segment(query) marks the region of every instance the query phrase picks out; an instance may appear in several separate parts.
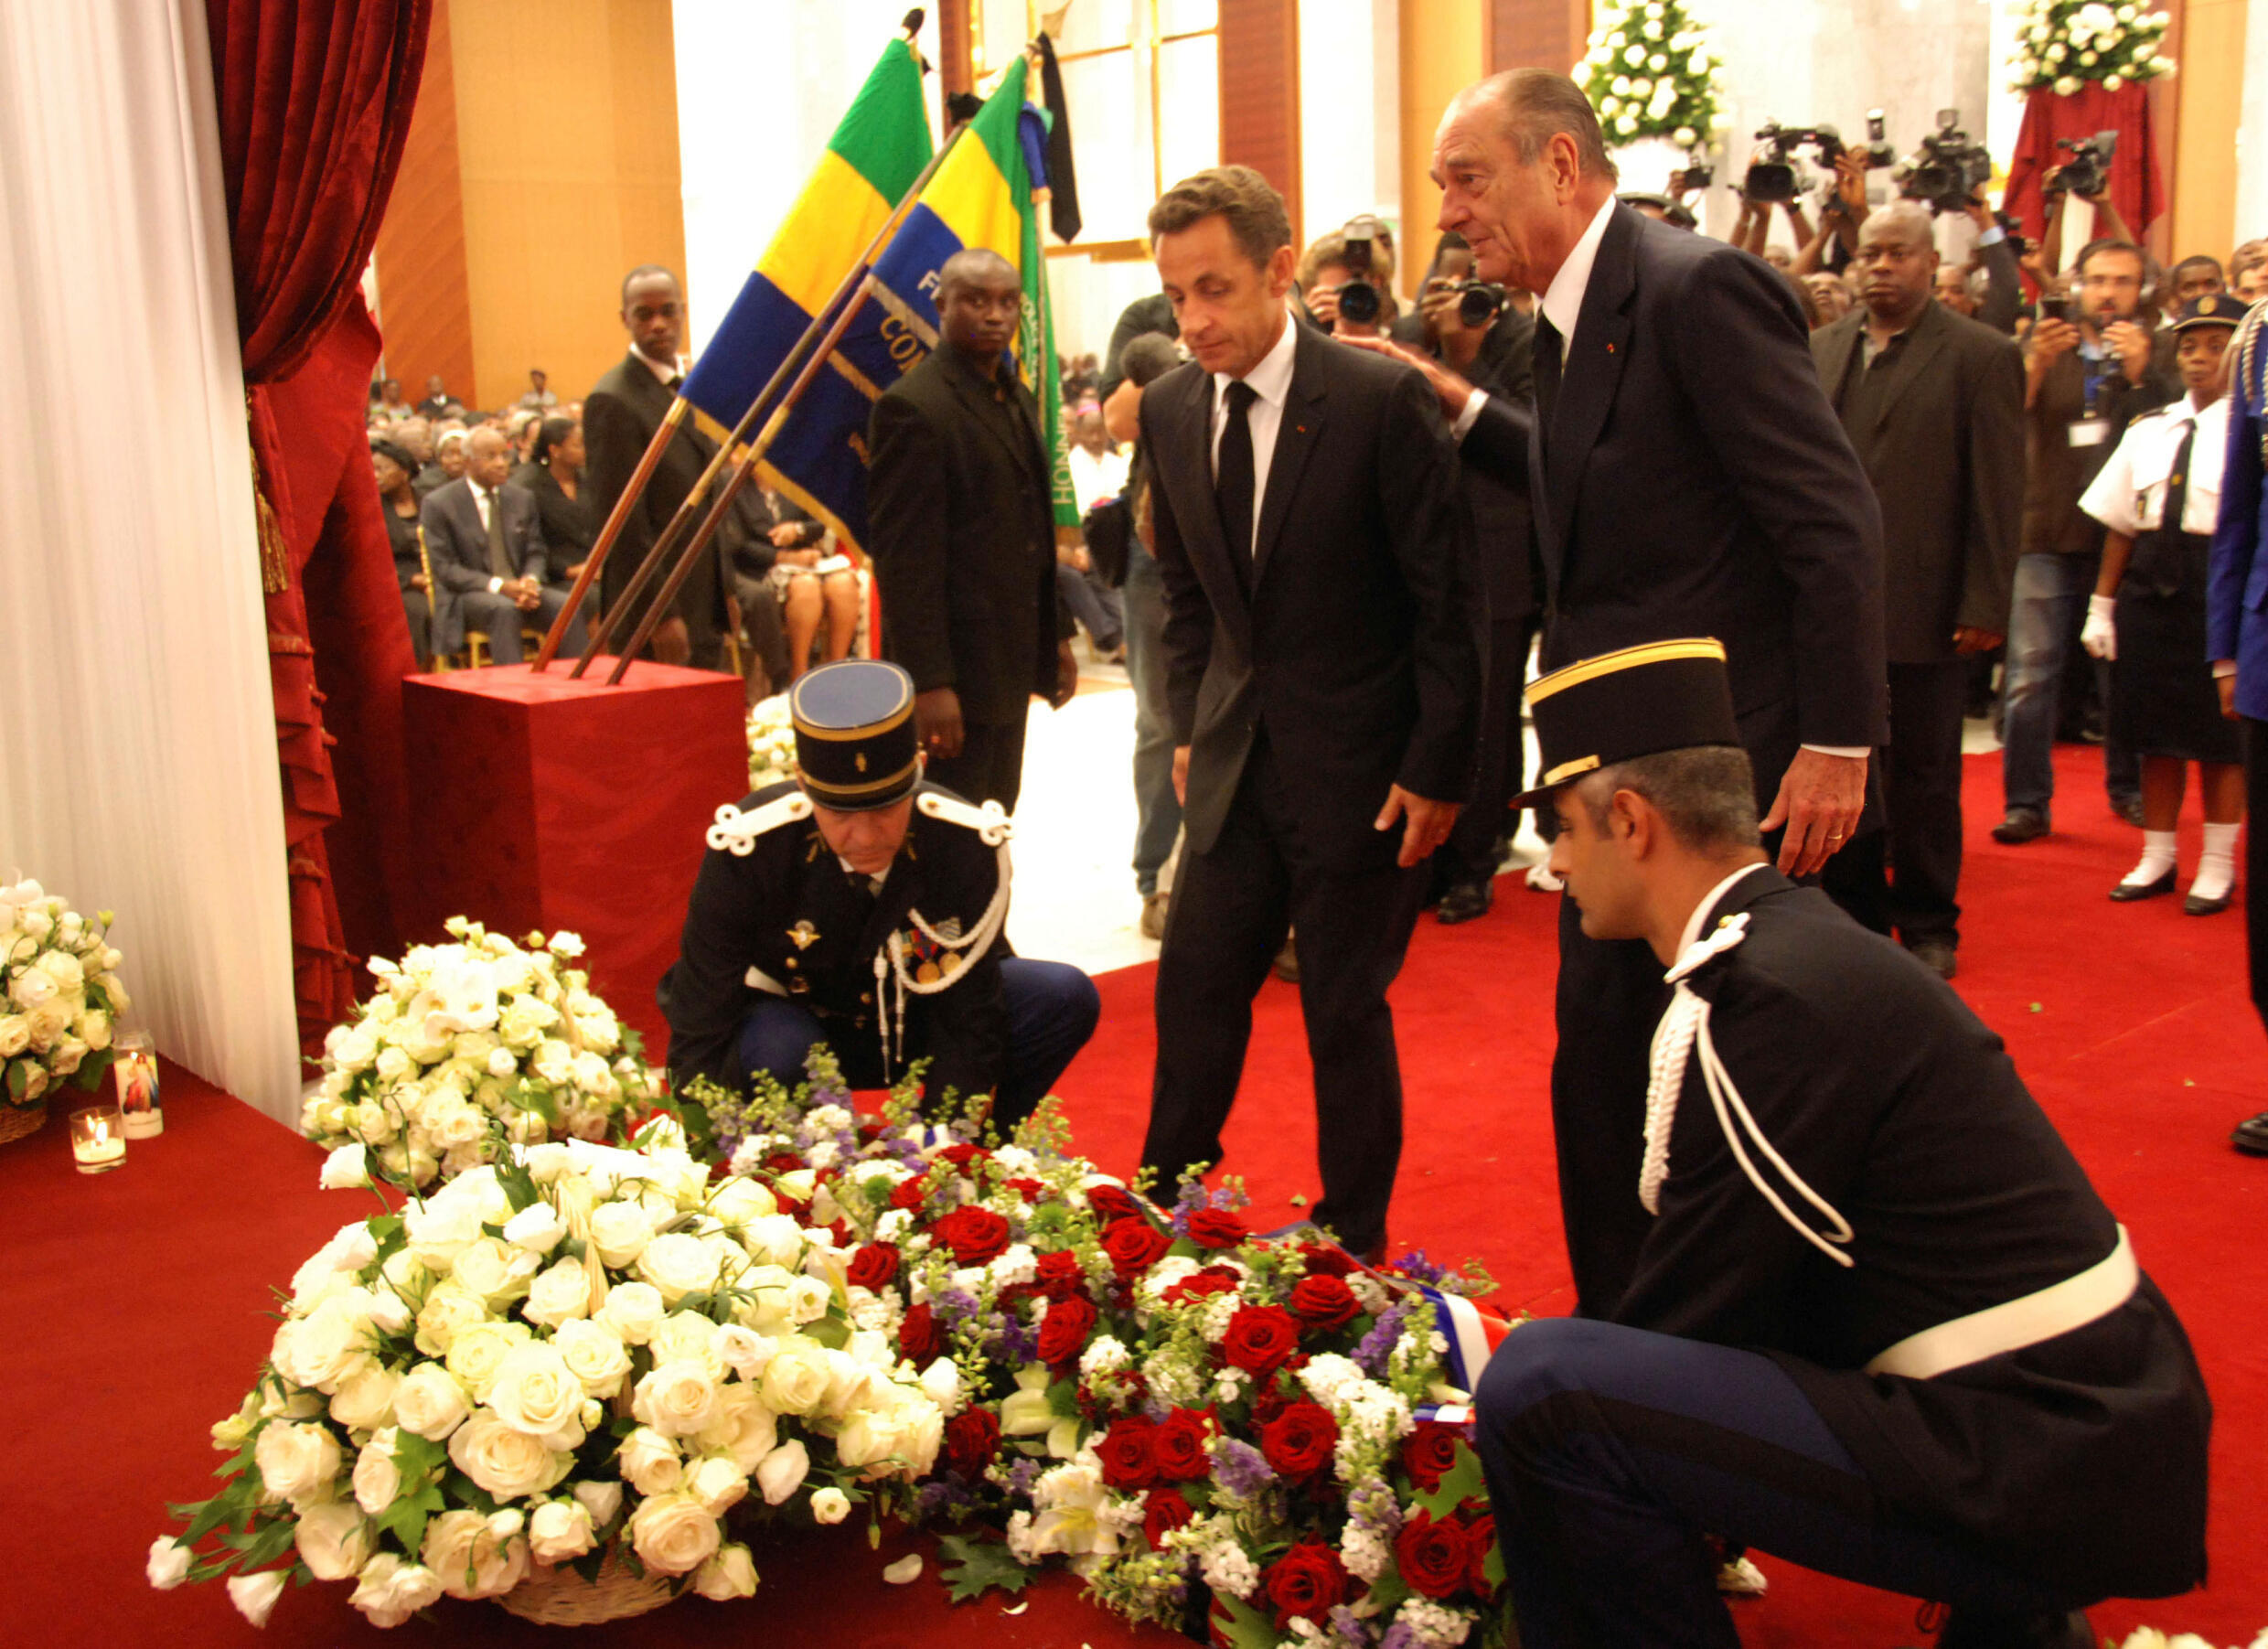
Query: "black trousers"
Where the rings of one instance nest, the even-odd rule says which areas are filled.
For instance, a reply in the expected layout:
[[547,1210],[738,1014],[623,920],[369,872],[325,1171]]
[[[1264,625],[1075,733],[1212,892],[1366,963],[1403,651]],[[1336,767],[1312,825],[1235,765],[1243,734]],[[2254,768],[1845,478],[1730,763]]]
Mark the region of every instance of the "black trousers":
[[924,776],[927,780],[952,790],[972,804],[996,799],[1006,811],[1012,813],[1019,798],[1027,723],[1021,718],[1011,723],[964,723],[964,740],[960,755],[951,758],[930,758]]
[[1861,924],[1888,936],[1894,930],[1908,947],[1927,939],[1958,946],[1958,885],[1963,851],[1961,805],[1963,720],[1968,677],[1967,660],[1889,664],[1890,741],[1880,755],[1888,829],[1863,833],[1830,860],[1821,877],[1821,886]]
[[1425,889],[1426,867],[1345,871],[1317,862],[1303,845],[1264,731],[1257,739],[1221,833],[1209,852],[1184,851],[1175,876],[1155,988],[1158,1053],[1143,1163],[1159,1171],[1165,1197],[1186,1171],[1222,1160],[1221,1132],[1234,1105],[1251,1031],[1253,1001],[1292,925],[1298,929],[1302,1013],[1313,1067],[1322,1196],[1313,1214],[1352,1252],[1364,1255],[1383,1242],[1402,1141],[1402,1092],[1388,990],[1401,967]]
[[2244,881],[2251,994],[2264,1026],[2268,1026],[2268,722],[2243,716],[2241,720],[2246,787],[2246,814]]
[[1536,623],[1532,616],[1492,622],[1474,787],[1448,840],[1435,855],[1431,886],[1437,896],[1452,887],[1489,882],[1496,873],[1495,843],[1500,833],[1507,830],[1506,804],[1522,787],[1524,756],[1520,710],[1529,650]]
[[769,690],[775,693],[786,690],[791,671],[779,600],[774,594],[768,578],[734,574],[735,596],[742,612],[744,635],[756,661],[762,665]]

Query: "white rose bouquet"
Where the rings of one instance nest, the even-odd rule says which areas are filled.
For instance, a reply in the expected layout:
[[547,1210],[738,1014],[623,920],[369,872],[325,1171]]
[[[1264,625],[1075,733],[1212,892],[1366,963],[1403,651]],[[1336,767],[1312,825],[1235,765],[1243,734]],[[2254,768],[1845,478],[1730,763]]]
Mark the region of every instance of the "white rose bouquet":
[[783,692],[765,698],[750,710],[747,720],[747,734],[750,749],[749,786],[753,791],[797,776],[796,740],[786,695]]
[[2019,13],[2017,40],[2010,61],[2011,89],[2019,92],[2046,91],[2069,97],[2091,80],[2114,92],[2129,82],[2145,81],[2174,71],[2175,62],[2160,52],[2171,19],[2166,12],[2105,0],[2033,0]]
[[745,1177],[713,1182],[666,1119],[645,1129],[634,1151],[576,1140],[521,1147],[395,1212],[345,1226],[297,1272],[266,1365],[240,1410],[212,1429],[227,1485],[209,1501],[171,1508],[187,1526],[154,1543],[147,1573],[158,1588],[228,1575],[232,1600],[258,1625],[292,1578],[355,1581],[351,1602],[377,1625],[392,1626],[443,1595],[495,1599],[570,1565],[587,1581],[609,1560],[655,1588],[727,1600],[754,1592],[756,1569],[727,1524],[787,1513],[840,1522],[854,1502],[901,1498],[936,1460],[951,1368],[918,1373],[883,1335],[851,1322],[831,1233],[786,1215],[771,1190]]
[[41,1104],[63,1085],[93,1091],[114,1057],[112,1044],[115,1020],[129,1007],[129,997],[118,975],[123,955],[106,942],[112,914],[103,910],[91,923],[30,878],[0,884],[0,1105],[21,1108]]
[[335,1152],[326,1183],[357,1183],[369,1174],[416,1189],[497,1159],[503,1143],[532,1144],[569,1137],[594,1141],[623,1138],[631,1117],[654,1105],[660,1087],[642,1058],[637,1038],[590,989],[587,973],[572,966],[583,946],[572,933],[530,934],[524,947],[459,916],[446,924],[456,943],[412,948],[400,962],[375,958],[369,965],[381,988],[350,1023],[334,1027],[326,1038],[321,1083],[303,1106],[302,1131]]
[[1689,149],[1708,141],[1723,128],[1726,99],[1720,77],[1722,61],[1707,45],[1703,26],[1679,0],[1642,0],[1605,12],[1589,37],[1586,52],[1570,72],[1596,110],[1610,147],[1653,138],[1666,140]]

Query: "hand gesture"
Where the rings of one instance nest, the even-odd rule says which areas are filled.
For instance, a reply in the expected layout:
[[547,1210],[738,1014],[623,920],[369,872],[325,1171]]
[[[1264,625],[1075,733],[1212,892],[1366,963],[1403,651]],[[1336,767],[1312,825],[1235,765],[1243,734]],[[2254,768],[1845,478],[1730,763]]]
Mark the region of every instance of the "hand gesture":
[[1760,826],[1766,832],[1786,826],[1777,868],[1792,878],[1813,873],[1849,840],[1864,809],[1867,756],[1845,757],[1802,748],[1789,766],[1772,807]]
[[2113,321],[2103,329],[2103,341],[2120,359],[2124,375],[2130,382],[2139,383],[2148,369],[2152,347],[2152,337],[2149,332],[2131,320]]
[[2087,615],[2081,637],[2081,645],[2092,658],[2106,660],[2115,660],[2116,644],[2113,597],[2097,594],[2090,597]]
[[2081,337],[2077,326],[2070,321],[2043,316],[2033,326],[2029,340],[2029,357],[2044,366],[2074,348]]
[[1418,370],[1437,394],[1445,417],[1452,422],[1460,415],[1473,388],[1469,381],[1432,359],[1382,338],[1349,337],[1339,341],[1405,362]]
[[1397,784],[1390,787],[1388,798],[1373,827],[1379,831],[1388,830],[1398,818],[1406,818],[1403,840],[1396,862],[1403,869],[1414,866],[1436,851],[1449,838],[1460,809],[1460,804],[1434,801],[1416,795]]
[[965,733],[961,709],[956,691],[950,687],[942,687],[917,693],[915,703],[915,723],[923,751],[932,759],[953,759],[962,755]]
[[1339,287],[1334,285],[1311,287],[1304,294],[1304,302],[1311,316],[1326,332],[1335,332],[1339,322]]

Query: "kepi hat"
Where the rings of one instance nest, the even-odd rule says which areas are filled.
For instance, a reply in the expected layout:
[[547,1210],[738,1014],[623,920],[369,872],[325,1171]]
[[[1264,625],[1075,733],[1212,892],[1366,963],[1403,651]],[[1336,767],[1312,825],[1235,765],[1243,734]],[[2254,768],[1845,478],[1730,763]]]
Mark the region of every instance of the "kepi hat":
[[2242,323],[2250,306],[2241,300],[2224,294],[2207,294],[2181,306],[2170,327],[2175,335],[2200,326],[2219,326],[2235,328]]
[[891,806],[912,792],[920,779],[912,677],[900,666],[882,660],[845,659],[815,668],[797,679],[788,693],[801,785],[815,804],[840,811],[872,810]]
[[1538,679],[1524,693],[1541,750],[1542,775],[1536,787],[1512,799],[1514,808],[1539,805],[1558,787],[1604,767],[1674,749],[1739,745],[1723,645],[1712,637],[1668,640],[1629,648],[1578,661]]

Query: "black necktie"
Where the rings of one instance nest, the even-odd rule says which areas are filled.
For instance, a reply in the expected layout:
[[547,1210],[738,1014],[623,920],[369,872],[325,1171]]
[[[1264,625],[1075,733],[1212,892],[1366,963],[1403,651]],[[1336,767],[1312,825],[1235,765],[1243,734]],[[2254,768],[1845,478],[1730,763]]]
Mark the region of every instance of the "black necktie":
[[1241,576],[1249,566],[1253,545],[1255,487],[1255,460],[1248,411],[1258,395],[1247,383],[1236,380],[1226,388],[1227,421],[1220,440],[1216,463],[1216,503],[1232,564]]
[[518,574],[511,564],[501,518],[500,493],[493,489],[484,489],[481,495],[487,501],[487,541],[492,574],[507,581],[514,580]]
[[2177,536],[2183,530],[2183,517],[2186,509],[2187,479],[2197,425],[2193,419],[2185,427],[2173,462],[2161,521],[2161,530]]
[[1547,316],[1538,314],[1533,341],[1533,375],[1537,408],[1536,426],[1539,432],[1546,431],[1551,422],[1560,380],[1563,360],[1563,341],[1559,332]]
[[2189,559],[2182,540],[2182,519],[2186,509],[2187,485],[2196,426],[2194,420],[2185,426],[2169,472],[2158,530],[2141,535],[2134,543],[2127,573],[2127,580],[2161,596],[2177,595],[2183,586]]

